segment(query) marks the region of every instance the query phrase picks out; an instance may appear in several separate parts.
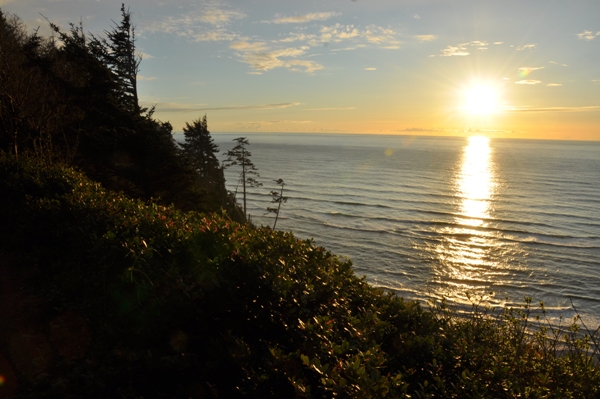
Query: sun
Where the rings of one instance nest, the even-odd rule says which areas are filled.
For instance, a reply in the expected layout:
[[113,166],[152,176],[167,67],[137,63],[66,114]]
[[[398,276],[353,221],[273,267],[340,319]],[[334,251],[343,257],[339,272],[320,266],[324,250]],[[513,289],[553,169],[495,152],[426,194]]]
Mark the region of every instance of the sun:
[[462,111],[471,115],[482,115],[482,116],[494,114],[501,111],[500,91],[498,87],[492,84],[486,83],[474,83],[467,87],[461,92],[462,102]]

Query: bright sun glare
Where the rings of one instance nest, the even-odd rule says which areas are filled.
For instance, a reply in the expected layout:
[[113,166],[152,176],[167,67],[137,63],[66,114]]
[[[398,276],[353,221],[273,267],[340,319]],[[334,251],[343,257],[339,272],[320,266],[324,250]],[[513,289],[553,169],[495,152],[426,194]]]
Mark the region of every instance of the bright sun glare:
[[490,84],[473,84],[464,90],[462,94],[463,99],[462,108],[467,114],[476,115],[488,115],[499,112],[500,108],[500,97],[498,88]]

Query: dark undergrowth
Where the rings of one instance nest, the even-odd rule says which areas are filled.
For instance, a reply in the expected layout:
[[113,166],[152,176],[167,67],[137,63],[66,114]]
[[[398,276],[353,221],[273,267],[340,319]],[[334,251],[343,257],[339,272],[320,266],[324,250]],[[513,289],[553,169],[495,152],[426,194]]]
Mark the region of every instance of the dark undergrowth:
[[579,319],[561,329],[544,324],[544,319],[530,316],[530,299],[521,308],[475,309],[468,317],[457,317],[441,302],[428,309],[372,286],[354,274],[351,263],[342,260],[308,240],[297,240],[293,234],[234,223],[226,215],[185,213],[171,207],[142,202],[105,189],[69,167],[42,165],[0,154],[0,388],[0,398],[404,398],[600,398],[600,371],[596,362],[598,351],[597,331],[588,331]]

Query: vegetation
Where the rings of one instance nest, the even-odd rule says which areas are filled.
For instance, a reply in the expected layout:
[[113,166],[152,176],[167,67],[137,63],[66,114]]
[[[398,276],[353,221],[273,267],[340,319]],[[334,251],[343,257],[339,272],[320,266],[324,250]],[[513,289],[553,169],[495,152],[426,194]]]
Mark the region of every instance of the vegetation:
[[[47,164],[61,162],[81,169],[86,175],[110,189],[123,192],[131,197],[166,205],[173,204],[180,209],[213,212],[225,209],[233,219],[243,221],[243,216],[226,192],[220,166],[208,162],[200,170],[188,155],[202,153],[201,145],[207,144],[206,155],[212,152],[210,141],[196,142],[182,152],[173,139],[171,124],[153,118],[153,109],[142,108],[138,103],[137,82],[140,60],[135,51],[135,35],[129,11],[121,7],[121,21],[102,37],[87,35],[81,25],[71,25],[69,32],[63,32],[58,26],[50,24],[55,36],[48,38],[40,37],[36,32],[29,35],[17,17],[0,14],[0,149],[18,157],[22,155],[42,160]],[[205,119],[187,126],[209,137]]]
[[251,160],[251,154],[247,148],[249,145],[248,139],[244,137],[240,137],[233,140],[238,144],[233,148],[226,152],[227,158],[225,162],[225,167],[237,166],[241,167],[239,181],[242,185],[243,203],[243,207],[244,217],[247,217],[247,188],[263,186],[257,179],[260,176],[255,166]]
[[0,374],[4,376],[3,395],[17,394],[20,398],[87,397],[205,397],[308,398],[347,397],[355,398],[462,397],[505,398],[527,397],[588,398],[600,396],[600,371],[596,363],[598,348],[596,335],[581,336],[579,320],[565,329],[527,331],[537,321],[528,319],[529,306],[496,312],[475,309],[468,318],[457,318],[441,303],[430,311],[372,286],[353,274],[351,262],[341,260],[308,240],[298,240],[290,233],[238,224],[223,216],[184,212],[173,207],[145,203],[105,189],[69,167],[50,166],[4,154],[0,158],[0,247],[3,321],[0,325]]
[[[466,317],[457,317],[442,302],[428,309],[372,286],[354,274],[352,265],[309,241],[296,239],[292,233],[251,226],[224,190],[222,170],[214,159],[217,149],[209,135],[205,117],[185,126],[185,142],[180,148],[172,139],[170,123],[153,119],[152,111],[139,107],[127,67],[121,68],[114,57],[118,47],[135,68],[134,35],[128,12],[121,8],[123,19],[105,39],[87,38],[80,25],[65,33],[55,27],[57,41],[27,34],[16,18],[0,14],[0,251],[0,398],[558,398],[600,398],[599,340],[578,318],[562,329],[531,317],[531,300],[519,308],[475,309]],[[240,138],[230,161],[242,166],[244,183],[253,176],[245,138]],[[283,180],[277,198],[283,198]]]
[[273,181],[281,187],[279,191],[274,190],[270,192],[272,199],[271,203],[276,204],[278,207],[267,207],[267,213],[275,213],[275,219],[273,225],[273,229],[275,229],[282,203],[287,202],[288,197],[284,197],[283,194],[285,183],[282,179],[278,179]]

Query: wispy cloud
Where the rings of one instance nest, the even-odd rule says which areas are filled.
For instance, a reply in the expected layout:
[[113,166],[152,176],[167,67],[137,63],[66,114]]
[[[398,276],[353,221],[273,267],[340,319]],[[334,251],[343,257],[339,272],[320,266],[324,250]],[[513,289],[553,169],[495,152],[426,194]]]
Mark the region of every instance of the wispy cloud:
[[332,111],[349,110],[353,110],[357,108],[355,107],[325,107],[323,108],[309,108],[304,110],[307,111]]
[[563,85],[559,83],[558,83],[549,83],[545,86],[552,87],[559,87]]
[[446,57],[457,56],[466,56],[470,55],[469,47],[475,47],[479,50],[487,50],[488,42],[481,41],[475,40],[477,41],[473,41],[459,44],[455,46],[448,46],[444,49],[441,50],[440,56]]
[[412,36],[416,39],[421,42],[428,42],[433,41],[437,39],[437,35],[432,34],[429,34],[425,35],[418,35]]
[[455,56],[466,56],[470,55],[466,47],[460,46],[449,46],[442,50],[440,56],[446,57]]
[[[305,42],[308,46],[313,47],[334,43],[339,43],[349,41],[354,44],[346,48],[347,50],[360,48],[369,45],[377,45],[383,48],[392,49],[398,49],[401,43],[398,39],[398,33],[391,29],[373,25],[362,28],[350,24],[348,25],[337,23],[335,25],[327,26],[322,26],[317,33],[294,32],[289,34],[288,37],[278,40],[279,43],[287,43],[299,41]],[[333,51],[340,49],[331,49]]]
[[531,72],[539,70],[546,68],[542,66],[543,67],[522,67],[518,68],[519,74],[520,77],[523,78],[529,75]]
[[305,60],[297,59],[297,57],[304,55],[309,48],[308,46],[302,46],[298,48],[290,48],[270,50],[263,41],[254,43],[246,42],[236,42],[231,44],[230,48],[237,51],[242,61],[248,64],[254,69],[258,71],[267,71],[273,69],[282,67],[294,71],[299,71],[311,73],[324,68],[322,65],[310,60]]
[[449,131],[447,129],[439,128],[427,128],[411,127],[407,127],[409,128],[400,129],[396,129],[393,131],[400,132],[412,132],[416,133],[435,132],[445,132]]
[[208,9],[202,14],[200,16],[200,21],[207,23],[217,26],[222,26],[229,23],[230,21],[244,18],[246,16],[243,12],[236,10],[229,10],[221,9],[214,7]]
[[283,103],[271,104],[251,105],[227,106],[214,107],[192,106],[181,104],[170,103],[162,104],[157,104],[156,109],[161,112],[187,112],[210,111],[233,110],[246,110],[269,109],[282,109],[302,104],[298,102],[294,102],[292,103]]
[[517,69],[521,72],[531,73],[533,71],[544,69],[545,67],[541,66],[543,67],[521,67]]
[[566,64],[562,64],[555,61],[549,61],[549,63],[562,66],[565,67],[569,66]]
[[505,108],[505,112],[529,112],[533,113],[540,112],[595,112],[600,111],[600,106],[595,106],[573,107],[533,107],[523,106],[521,107],[509,107]]
[[420,19],[421,18],[420,15],[415,13],[413,16],[414,19]]
[[536,44],[525,44],[525,45],[517,47],[517,50],[520,51],[532,49],[536,47]]
[[374,71],[378,69],[375,67],[365,67],[364,70],[367,71]]
[[146,23],[141,26],[141,33],[162,33],[173,34],[195,42],[208,41],[231,41],[240,39],[240,35],[231,31],[226,27],[233,21],[245,18],[246,14],[238,10],[222,8],[214,4],[208,4],[201,8],[191,12],[174,17],[172,16],[166,17],[161,20]]
[[320,12],[318,13],[311,13],[302,15],[292,16],[282,17],[284,16],[276,16],[276,18],[270,21],[263,21],[269,23],[279,24],[302,23],[306,23],[314,21],[321,21],[325,20],[341,15],[341,13],[337,12]]
[[525,85],[536,85],[542,83],[541,81],[537,80],[520,80],[515,82],[516,84]]
[[136,55],[140,57],[144,60],[154,59],[155,57],[147,53],[141,51],[137,51],[136,49]]
[[596,39],[596,37],[600,36],[600,31],[599,31],[595,33],[591,31],[587,30],[585,31],[577,34],[577,35],[579,39],[590,41]]

